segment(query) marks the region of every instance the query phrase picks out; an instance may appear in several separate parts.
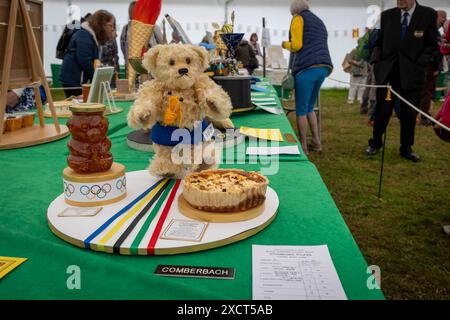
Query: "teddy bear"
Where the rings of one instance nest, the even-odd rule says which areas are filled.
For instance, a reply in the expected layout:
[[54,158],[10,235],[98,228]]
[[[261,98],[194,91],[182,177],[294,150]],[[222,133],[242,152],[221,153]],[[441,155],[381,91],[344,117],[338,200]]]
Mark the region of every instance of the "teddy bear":
[[[181,178],[190,172],[216,168],[214,149],[210,134],[214,129],[210,122],[221,123],[229,126],[229,120],[232,110],[232,103],[227,93],[204,72],[209,66],[209,54],[203,47],[183,44],[172,44],[168,45],[158,45],[150,49],[143,57],[143,65],[154,78],[144,83],[139,90],[137,98],[127,116],[128,125],[135,129],[151,129],[151,134],[155,155],[149,167],[150,173],[156,176]],[[180,148],[184,152],[183,161],[179,161]],[[205,157],[204,150],[209,150],[210,154]]]

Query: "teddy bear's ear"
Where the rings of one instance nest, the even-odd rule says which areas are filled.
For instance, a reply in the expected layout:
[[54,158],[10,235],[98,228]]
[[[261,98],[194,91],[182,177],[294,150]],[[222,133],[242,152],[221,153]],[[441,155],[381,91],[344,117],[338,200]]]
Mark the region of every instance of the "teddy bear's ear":
[[148,72],[152,73],[153,75],[153,72],[156,68],[156,61],[162,46],[158,45],[153,47],[145,53],[143,57],[142,64]]
[[200,58],[203,69],[206,70],[209,66],[210,65],[209,54],[207,50],[203,47],[193,45],[191,47]]

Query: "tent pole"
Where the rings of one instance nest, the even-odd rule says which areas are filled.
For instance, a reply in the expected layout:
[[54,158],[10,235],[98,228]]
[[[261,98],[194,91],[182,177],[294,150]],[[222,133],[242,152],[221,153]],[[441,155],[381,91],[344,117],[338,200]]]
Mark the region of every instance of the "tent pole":
[[[267,47],[263,46],[263,76],[265,79],[266,75],[266,48]],[[263,32],[264,32],[266,25],[265,19],[263,16],[262,20]]]

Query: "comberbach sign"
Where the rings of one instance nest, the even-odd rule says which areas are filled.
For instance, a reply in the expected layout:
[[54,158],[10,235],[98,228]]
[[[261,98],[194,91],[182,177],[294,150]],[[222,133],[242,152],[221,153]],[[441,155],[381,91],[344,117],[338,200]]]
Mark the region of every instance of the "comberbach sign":
[[214,278],[229,279],[234,279],[235,273],[235,268],[215,267],[186,266],[162,265],[158,265],[155,271],[155,274],[163,276],[186,277]]

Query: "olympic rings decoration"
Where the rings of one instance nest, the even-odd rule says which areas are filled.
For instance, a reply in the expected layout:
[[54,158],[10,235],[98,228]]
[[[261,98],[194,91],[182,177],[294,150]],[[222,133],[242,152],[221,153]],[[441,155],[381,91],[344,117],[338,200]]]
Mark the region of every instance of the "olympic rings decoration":
[[64,192],[67,197],[71,197],[74,192],[75,192],[75,187],[71,184],[67,184],[69,183],[64,182]]
[[90,192],[90,188],[88,186],[84,185],[80,187],[80,193],[85,196],[87,196]]
[[102,190],[102,189],[99,185],[95,185],[91,187],[91,193],[97,196]]
[[124,179],[118,179],[116,182],[116,188],[122,192],[126,189],[126,177],[122,178]]
[[91,200],[95,199],[95,195],[93,193],[89,193],[86,197],[87,199]]
[[109,193],[110,192],[112,187],[111,186],[109,183],[107,183],[103,185],[102,188],[102,192],[107,193]]
[[[87,186],[89,185],[82,185],[79,189],[80,193],[87,198],[87,199],[92,200],[96,198],[102,199],[106,197],[108,193],[112,192],[112,187],[110,183],[106,183],[101,186],[99,185]],[[65,186],[65,190],[67,189],[74,190],[70,193],[73,193],[75,188],[71,185],[68,185],[72,187],[70,188],[66,186],[66,182],[64,182]],[[66,194],[67,196],[67,191]]]

